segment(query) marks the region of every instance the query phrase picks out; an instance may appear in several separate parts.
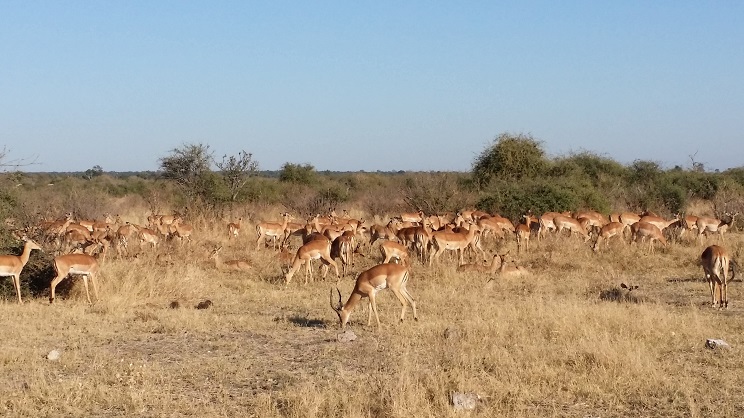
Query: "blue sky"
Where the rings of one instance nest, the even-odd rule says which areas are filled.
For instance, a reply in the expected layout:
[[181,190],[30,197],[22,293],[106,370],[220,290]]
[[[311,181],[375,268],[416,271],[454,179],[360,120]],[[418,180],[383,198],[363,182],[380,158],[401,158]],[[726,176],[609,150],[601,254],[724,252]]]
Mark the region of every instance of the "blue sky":
[[83,171],[98,164],[108,171],[157,170],[159,158],[186,143],[205,143],[219,156],[250,151],[263,169],[276,170],[285,162],[310,163],[320,170],[416,170],[469,171],[474,158],[501,132],[527,133],[540,140],[551,157],[586,150],[626,163],[639,159],[659,161],[666,167],[690,165],[690,155],[710,169],[743,166],[744,143],[744,2],[632,1],[501,2],[387,1],[0,1],[0,146],[5,146],[10,158],[37,159],[28,171]]

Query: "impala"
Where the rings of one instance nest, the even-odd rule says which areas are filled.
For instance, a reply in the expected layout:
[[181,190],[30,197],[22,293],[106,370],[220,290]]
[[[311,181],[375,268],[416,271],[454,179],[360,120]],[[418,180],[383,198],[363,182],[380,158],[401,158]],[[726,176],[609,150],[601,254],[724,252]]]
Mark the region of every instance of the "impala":
[[637,222],[641,221],[641,216],[636,213],[630,212],[624,212],[619,215],[620,218],[620,222],[626,225],[630,226]]
[[406,222],[419,223],[422,221],[421,211],[420,211],[416,213],[401,213],[400,217],[402,222]]
[[494,273],[498,270],[501,265],[501,257],[499,254],[495,254],[491,260],[490,264],[483,264],[475,263],[463,264],[458,266],[456,271],[461,272],[483,272]]
[[477,224],[481,230],[484,237],[488,235],[492,231],[496,237],[501,238],[504,236],[504,231],[511,233],[515,233],[515,228],[511,221],[498,215],[494,215],[489,217],[483,217],[478,220]]
[[410,255],[409,251],[407,247],[399,243],[392,241],[383,241],[380,246],[380,250],[383,257],[382,264],[388,263],[394,258],[399,260],[400,264],[406,265],[410,265]]
[[145,243],[150,244],[152,249],[156,248],[159,242],[159,235],[154,231],[148,228],[142,228],[138,230],[138,236],[140,240],[140,247]]
[[681,223],[680,238],[682,238],[687,231],[693,232],[693,230],[697,230],[697,221],[699,218],[698,216],[690,215],[684,215],[681,219]]
[[183,243],[184,239],[185,239],[191,242],[191,235],[193,231],[193,227],[191,225],[183,223],[181,218],[180,218],[170,225],[170,232],[172,236],[178,238],[180,243]]
[[341,235],[337,237],[332,241],[331,250],[331,255],[333,259],[340,258],[342,263],[342,273],[345,277],[347,270],[347,266],[353,266],[353,258],[355,243],[354,233],[350,231],[346,231]]
[[369,297],[369,305],[368,326],[371,325],[372,312],[374,313],[378,329],[381,327],[376,302],[376,295],[378,291],[388,288],[394,293],[402,305],[400,321],[403,322],[407,306],[411,305],[413,312],[414,320],[418,321],[415,300],[405,287],[410,275],[407,266],[396,264],[380,264],[361,273],[357,278],[354,289],[346,303],[342,305],[341,292],[337,288],[338,300],[334,306],[334,299],[333,288],[330,292],[330,303],[332,308],[338,315],[341,328],[345,329],[352,311],[362,298]]
[[440,231],[433,233],[432,240],[434,251],[430,253],[429,260],[429,265],[431,266],[435,257],[438,263],[440,255],[445,251],[448,250],[459,252],[459,264],[464,264],[464,250],[473,243],[479,230],[476,225],[472,225],[466,234],[453,232]]
[[540,218],[540,232],[539,237],[543,236],[548,232],[552,232],[558,230],[553,219],[557,216],[564,216],[560,213],[556,212],[545,212]]
[[[711,245],[705,249],[701,256],[701,262],[706,278],[708,282],[711,295],[711,304],[714,309],[717,305],[721,308],[727,308],[728,302],[727,294],[728,274],[730,259],[727,250],[720,246],[716,245]],[[736,273],[735,269],[732,278],[732,281]]]
[[219,270],[252,271],[252,266],[250,262],[245,260],[233,260],[223,261],[219,254],[222,249],[221,245],[220,247],[214,249],[210,255],[210,259],[215,259],[215,267]]
[[705,234],[707,238],[708,233],[718,233],[720,238],[724,234],[733,223],[735,218],[739,214],[737,213],[731,214],[725,213],[729,220],[720,220],[715,218],[701,217],[697,218],[696,224],[698,231],[698,237],[701,243]]
[[656,226],[663,231],[668,227],[673,226],[680,225],[681,221],[679,214],[676,214],[673,220],[666,220],[663,218],[656,216],[648,215],[642,216],[639,222],[643,222],[652,224]]
[[35,242],[31,240],[26,240],[21,256],[9,255],[0,255],[0,277],[11,277],[16,291],[19,304],[22,304],[20,285],[20,274],[28,261],[32,250],[42,250],[42,248]]
[[293,218],[289,213],[286,212],[281,215],[283,219],[282,223],[263,222],[256,225],[257,240],[256,243],[256,249],[259,249],[261,238],[265,236],[273,238],[274,249],[277,249],[277,240],[281,237],[283,240],[285,235],[285,230],[289,221]]
[[242,224],[242,217],[239,217],[236,222],[232,223],[228,223],[227,227],[228,229],[228,239],[236,238],[237,240]]
[[90,277],[93,287],[95,297],[98,301],[98,295],[96,278],[99,267],[97,260],[92,256],[85,254],[68,254],[59,256],[54,259],[53,264],[56,274],[50,285],[50,303],[53,303],[55,298],[55,288],[61,281],[69,275],[82,275],[86,292],[88,303],[92,303],[90,296],[88,284],[88,277]]
[[[528,270],[523,266],[511,265],[506,264],[510,261],[505,258],[508,256],[509,252],[502,255],[495,255],[501,259],[500,266],[497,271],[500,278],[506,278],[515,277],[515,278],[528,276],[530,274]],[[495,276],[491,276],[488,281],[489,282],[495,278]]]
[[667,242],[660,228],[653,224],[644,222],[637,222],[631,226],[632,241],[636,243],[639,239],[644,240],[648,237],[649,243],[649,248],[652,253],[654,250],[653,241],[658,241],[666,247]]
[[[312,277],[311,264],[311,260],[320,259],[324,264],[333,266],[336,272],[337,280],[340,279],[338,268],[336,263],[331,256],[331,242],[324,238],[311,241],[300,247],[297,251],[291,267],[284,277],[287,286],[296,272],[304,263],[305,267],[305,284],[308,284],[308,278]],[[323,274],[323,279],[327,275],[327,269]]]
[[373,225],[370,229],[370,245],[372,245],[375,241],[387,239],[388,240],[393,239],[397,239],[396,236],[398,230],[395,224],[395,219],[391,219],[386,226],[378,225]]
[[590,238],[586,230],[579,221],[571,217],[563,215],[556,215],[553,219],[554,224],[557,232],[558,233],[565,229],[569,230],[571,234],[576,233],[584,237],[584,241],[588,241]]
[[613,221],[606,224],[600,229],[593,247],[593,249],[596,253],[599,249],[600,241],[603,240],[605,241],[605,246],[608,247],[609,245],[609,239],[613,237],[618,236],[622,238],[624,232],[628,226],[622,223]]
[[527,251],[529,244],[529,242],[531,231],[529,226],[521,223],[517,225],[515,233],[516,237],[518,252]]

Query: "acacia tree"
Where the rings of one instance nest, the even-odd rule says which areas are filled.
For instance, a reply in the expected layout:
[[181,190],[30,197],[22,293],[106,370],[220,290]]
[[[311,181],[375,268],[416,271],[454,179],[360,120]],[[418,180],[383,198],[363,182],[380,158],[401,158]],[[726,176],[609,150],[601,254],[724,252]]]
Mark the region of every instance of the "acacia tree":
[[211,172],[211,167],[213,160],[213,156],[209,145],[201,144],[185,144],[180,148],[176,148],[170,151],[170,155],[163,157],[159,160],[163,177],[174,181],[188,197],[193,198],[204,194],[204,181],[205,175]]
[[220,169],[223,179],[230,195],[230,201],[233,202],[237,201],[239,195],[252,176],[256,175],[258,171],[258,162],[253,160],[252,154],[243,150],[236,155],[230,156],[224,155],[221,162],[215,162],[216,166]]

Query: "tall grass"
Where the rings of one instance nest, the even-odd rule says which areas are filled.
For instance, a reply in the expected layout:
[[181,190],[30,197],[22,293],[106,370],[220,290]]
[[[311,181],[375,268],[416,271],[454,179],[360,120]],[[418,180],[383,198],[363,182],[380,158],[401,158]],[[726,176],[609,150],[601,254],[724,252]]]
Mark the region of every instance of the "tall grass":
[[[286,287],[272,249],[255,249],[252,226],[245,222],[239,239],[229,241],[222,222],[204,221],[191,244],[168,243],[152,255],[143,250],[137,257],[119,259],[110,255],[101,270],[100,301],[89,307],[79,280],[51,306],[44,298],[31,299],[20,307],[10,299],[0,305],[3,348],[0,352],[0,383],[4,387],[0,413],[9,416],[161,416],[358,417],[463,416],[449,404],[452,392],[475,392],[483,398],[470,416],[741,416],[744,411],[742,350],[744,325],[739,280],[730,285],[731,307],[726,311],[712,310],[697,260],[704,246],[689,241],[648,253],[646,247],[615,242],[597,254],[577,238],[550,237],[531,246],[531,252],[516,259],[534,273],[528,279],[489,278],[479,273],[457,273],[451,257],[432,267],[414,263],[409,289],[418,302],[420,320],[397,323],[400,306],[394,296],[383,291],[378,300],[383,328],[367,327],[366,303],[352,314],[351,327],[359,339],[347,344],[336,342],[339,321],[327,302],[329,289],[338,287],[346,299],[354,286],[353,276],[304,286],[299,280]],[[207,256],[212,245],[223,245],[226,258],[248,258],[257,266],[252,273],[218,271]],[[634,284],[642,304],[600,299],[601,292],[616,288],[622,282]],[[355,274],[375,264],[380,256],[375,248],[354,267]],[[723,338],[733,347],[730,351],[705,349],[706,338]],[[489,244],[489,251],[517,251],[513,241]],[[733,249],[740,247],[741,235],[731,234],[723,244]],[[44,358],[52,348],[63,351],[59,362]],[[215,304],[207,310],[194,309],[195,304],[208,298]]]

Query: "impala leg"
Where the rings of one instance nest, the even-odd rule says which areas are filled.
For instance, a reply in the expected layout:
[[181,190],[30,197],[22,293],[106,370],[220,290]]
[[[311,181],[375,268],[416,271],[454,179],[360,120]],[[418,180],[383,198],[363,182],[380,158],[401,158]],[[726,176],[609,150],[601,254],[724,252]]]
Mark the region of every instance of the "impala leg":
[[406,308],[408,304],[408,300],[402,295],[400,290],[399,289],[391,288],[391,289],[394,294],[398,299],[402,305],[402,309],[400,317],[400,322],[403,322],[406,310]]
[[376,320],[377,326],[378,330],[379,329],[381,328],[381,324],[380,322],[376,304],[376,298],[374,292],[372,294],[371,292],[369,296],[370,300],[370,305],[371,309],[374,314]]
[[19,305],[23,303],[22,302],[20,290],[20,278],[21,277],[13,275],[15,276],[11,276],[12,281],[14,286],[16,290]]
[[372,316],[373,312],[372,303],[372,299],[370,298],[368,302],[368,308],[367,306],[368,316],[368,321],[367,326],[370,326],[371,324]]
[[84,285],[86,292],[87,299],[89,304],[92,304],[91,298],[90,297],[88,281],[88,274],[84,274],[82,277],[83,279]]
[[55,298],[55,289],[58,284],[66,277],[66,275],[64,276],[60,273],[53,279],[50,285],[50,303],[54,303],[53,302]]
[[709,287],[709,289],[711,297],[711,306],[715,308],[715,285],[714,278],[711,274],[707,276]]
[[721,283],[721,303],[723,308],[726,309],[728,304],[727,293],[727,281],[724,277],[724,279]]
[[98,303],[99,300],[99,296],[97,288],[97,279],[96,274],[91,274],[90,278],[92,283],[94,294],[95,298]]

